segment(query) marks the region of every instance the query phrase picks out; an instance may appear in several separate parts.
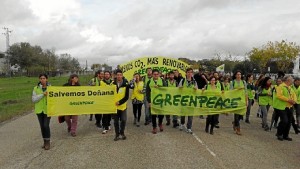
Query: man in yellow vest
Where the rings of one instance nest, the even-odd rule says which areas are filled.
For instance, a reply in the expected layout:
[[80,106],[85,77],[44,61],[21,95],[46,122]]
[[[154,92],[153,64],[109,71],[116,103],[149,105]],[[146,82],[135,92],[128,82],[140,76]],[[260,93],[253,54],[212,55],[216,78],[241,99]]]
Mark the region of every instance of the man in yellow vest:
[[[117,114],[115,114],[113,115],[115,131],[115,136],[114,141],[116,141],[120,139],[119,137],[121,136],[121,139],[125,141],[126,137],[124,133],[126,124],[127,116],[127,101],[129,97],[129,87],[126,80],[123,78],[123,74],[121,70],[117,70],[116,73],[116,79],[113,84],[116,85],[117,91],[116,97],[115,104],[117,107]],[[121,123],[118,122],[120,121]]]
[[[144,103],[145,117],[145,121],[144,125],[149,125],[147,124],[151,123],[151,115],[149,111],[149,107],[148,102],[145,96],[144,98]],[[152,77],[152,69],[153,68],[149,67],[147,69],[147,75],[143,76],[144,88],[144,93],[146,93],[146,86],[148,82]]]
[[[146,97],[149,105],[149,109],[150,115],[151,113],[151,89],[161,87],[166,86],[165,82],[159,75],[159,71],[156,69],[155,68],[152,72],[152,77],[148,82],[146,88]],[[155,134],[157,133],[157,116],[159,120],[159,122],[158,120],[160,130],[162,133],[163,129],[162,123],[163,121],[164,115],[151,115],[151,116],[152,118],[152,124],[153,128],[152,133]]]
[[[111,115],[112,114],[103,114],[102,121],[103,129],[102,134],[106,134],[110,129]],[[113,80],[111,78],[111,72],[109,71],[105,71],[104,74],[104,79],[100,81],[100,86],[108,86],[113,85]]]
[[294,80],[294,84],[292,85],[292,89],[293,89],[295,93],[297,98],[296,103],[294,106],[294,109],[296,113],[296,121],[293,115],[292,117],[292,125],[296,134],[300,133],[299,132],[299,128],[300,116],[300,86],[299,88],[300,84],[300,79],[299,77],[295,77]]
[[[104,72],[100,70],[98,70],[95,74],[94,78],[92,78],[89,82],[89,86],[100,86],[100,83],[101,81],[104,77]],[[95,124],[98,128],[102,128],[101,122],[102,118],[102,114],[95,114],[96,123]],[[92,116],[93,116],[91,113],[90,118],[89,120],[92,121]]]
[[289,132],[291,125],[291,121],[293,114],[293,106],[296,102],[296,96],[294,92],[291,88],[291,86],[293,83],[293,78],[290,76],[286,76],[282,79],[283,83],[279,85],[276,89],[276,95],[273,99],[273,107],[277,110],[280,117],[280,121],[277,130],[277,135],[276,133],[277,139],[281,141],[285,140],[292,141],[292,138],[289,137]]

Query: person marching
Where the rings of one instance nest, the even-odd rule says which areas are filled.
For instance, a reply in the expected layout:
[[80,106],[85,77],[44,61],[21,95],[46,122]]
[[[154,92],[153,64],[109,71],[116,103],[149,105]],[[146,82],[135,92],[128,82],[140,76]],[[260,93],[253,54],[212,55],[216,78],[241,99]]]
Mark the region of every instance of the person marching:
[[[103,80],[104,74],[104,72],[100,70],[99,70],[95,73],[95,77],[90,80],[89,85],[90,86],[100,86],[101,79],[102,80]],[[98,128],[102,128],[101,122],[102,118],[102,114],[95,114],[96,123],[95,124]],[[92,121],[92,116],[93,116],[91,113],[90,118],[89,120]]]
[[[277,124],[279,117],[279,115],[277,109],[273,106],[274,111],[273,112],[271,120],[270,131],[273,125],[275,129],[276,127],[277,129]],[[279,85],[282,84],[282,78],[278,78],[276,81],[276,85],[273,86],[272,90],[273,104],[274,102],[274,97],[276,97],[276,90]]]
[[132,96],[131,95],[133,109],[134,121],[134,125],[137,125],[135,126],[140,127],[140,122],[142,107],[144,99],[144,90],[143,92],[144,86],[144,82],[143,82],[139,73],[135,73],[134,75],[134,79],[130,81],[129,87],[132,89],[133,89]]
[[[179,88],[193,88],[195,90],[199,89],[198,88],[197,83],[193,77],[193,70],[192,68],[188,68],[187,70],[186,68],[186,78],[183,78],[178,85]],[[193,116],[188,116],[187,127],[185,128],[187,128],[186,132],[192,134],[192,128]],[[181,125],[179,127],[180,130],[182,131],[184,127],[185,121],[185,116],[181,116]]]
[[224,91],[229,91],[230,89],[230,78],[227,76],[226,75],[223,79],[223,83]]
[[[161,87],[166,86],[165,81],[159,77],[159,71],[156,69],[155,68],[152,72],[152,77],[148,82],[146,86],[146,97],[149,105],[148,110],[149,108],[149,113],[151,114],[151,89]],[[157,116],[158,118],[158,122],[161,133],[163,131],[163,127],[162,123],[163,121],[164,115],[151,115],[152,118],[152,124],[153,128],[152,133],[155,134],[157,133]]]
[[249,119],[252,105],[254,104],[255,91],[255,87],[253,83],[253,74],[249,74],[246,76],[247,88],[248,100],[248,104],[246,113],[246,117],[245,122],[250,124],[250,120]]
[[262,128],[264,128],[266,132],[267,130],[268,132],[269,128],[267,121],[268,112],[271,104],[272,104],[272,95],[271,88],[272,81],[270,77],[265,77],[261,84],[261,85],[258,90],[259,104],[260,108],[261,106],[262,118]]
[[295,93],[294,92],[291,88],[291,86],[293,82],[293,78],[290,76],[286,76],[282,79],[283,83],[279,85],[276,89],[276,97],[273,97],[273,108],[277,110],[280,117],[280,121],[278,126],[277,129],[277,133],[276,135],[278,140],[282,141],[285,140],[292,141],[292,138],[289,137],[289,132],[291,125],[291,121],[293,114],[293,106],[296,102],[297,98]]
[[299,133],[299,129],[300,113],[300,86],[299,88],[300,83],[300,79],[299,77],[295,77],[294,80],[294,84],[292,85],[292,89],[293,89],[295,93],[297,98],[296,103],[294,106],[294,109],[296,113],[296,120],[293,115],[292,117],[292,125],[294,129],[296,135],[297,134]]
[[[212,135],[214,134],[213,130],[216,125],[217,122],[218,124],[218,118],[217,114],[213,115],[208,115],[206,119],[206,123],[205,132],[208,133],[208,132]],[[216,77],[214,76],[210,78],[210,83],[203,88],[203,92],[208,91],[213,91],[220,92],[221,94],[222,89],[221,91],[221,87],[220,85],[216,85]],[[211,125],[210,127],[210,131],[209,129],[209,125]],[[224,93],[224,90],[223,91]]]
[[[257,80],[256,79],[255,86],[256,94],[257,102],[259,102],[258,91],[259,86],[261,86],[261,83],[265,77],[264,73],[263,75],[262,73]],[[259,106],[258,105],[257,116],[258,117],[262,118],[262,116],[261,107]]]
[[[220,81],[219,74],[218,72],[215,72],[214,71],[213,76],[215,79],[215,84],[219,90],[220,88],[222,92],[223,90],[224,92],[224,89],[223,85]],[[215,128],[219,128],[219,124],[218,126],[219,122],[219,114],[216,114],[215,116],[215,120],[216,120],[214,124],[215,124]]]
[[[77,126],[78,120],[78,115],[67,115],[69,116],[65,116],[65,120],[67,124],[68,128],[67,130],[71,133],[71,136],[75,137],[76,135]],[[69,78],[67,83],[66,83],[62,86],[80,86],[79,79],[78,75],[74,74],[71,74]]]
[[[178,85],[176,80],[175,79],[175,75],[173,71],[172,71],[168,73],[169,78],[167,79],[166,83],[168,87],[177,87]],[[173,115],[173,121],[172,119],[173,127],[174,128],[175,128],[179,126],[177,119],[177,116]],[[166,125],[168,126],[170,125],[171,117],[170,115],[166,115],[166,121],[167,121]]]
[[[123,74],[121,70],[117,70],[116,73],[116,79],[113,83],[117,88],[117,92],[115,105],[117,106],[117,114],[115,114],[113,115],[115,131],[115,136],[114,141],[116,141],[120,139],[119,137],[121,136],[121,139],[124,140],[126,139],[125,132],[124,134],[127,118],[127,103],[129,96],[129,87],[126,80],[123,78]],[[119,122],[120,120],[120,124]]]
[[50,148],[50,135],[51,137],[50,128],[50,121],[51,117],[48,117],[47,114],[47,97],[48,93],[47,90],[47,86],[49,86],[48,80],[48,76],[45,74],[40,74],[39,77],[39,83],[33,88],[32,97],[32,102],[35,103],[34,110],[38,118],[42,135],[44,141],[44,145],[41,147],[48,151]]
[[[151,123],[151,115],[149,111],[149,107],[148,102],[146,97],[144,97],[144,107],[145,117],[145,121],[144,125],[147,125]],[[144,93],[146,93],[147,84],[152,77],[152,68],[150,67],[148,67],[146,71],[147,71],[147,76],[146,74],[143,78],[144,88]]]
[[[245,92],[245,99],[246,107],[248,103],[247,92],[247,86],[246,82],[242,80],[242,75],[241,71],[237,70],[232,78],[233,80],[231,82],[230,86],[230,90],[238,89],[240,90],[244,90]],[[243,116],[238,114],[234,114],[234,122],[231,124],[233,124],[233,128],[237,135],[241,135],[240,126],[240,118],[241,120]]]
[[[106,134],[109,130],[110,128],[110,124],[112,117],[112,115],[110,114],[103,114],[102,119],[102,123],[103,129],[102,134]],[[114,82],[111,78],[111,72],[107,71],[105,71],[104,74],[104,79],[100,81],[100,86],[108,86],[113,85],[113,81]]]

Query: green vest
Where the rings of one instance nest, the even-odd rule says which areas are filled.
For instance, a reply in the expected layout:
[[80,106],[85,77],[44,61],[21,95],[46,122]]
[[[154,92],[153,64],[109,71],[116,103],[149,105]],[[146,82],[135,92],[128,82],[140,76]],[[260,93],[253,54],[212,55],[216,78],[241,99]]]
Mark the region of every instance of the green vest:
[[[35,107],[34,112],[37,114],[41,114],[43,112],[45,114],[47,114],[47,97],[43,97],[42,99],[35,103]],[[41,88],[38,86],[37,86],[33,88],[35,89],[34,90],[37,95],[43,94],[44,93],[42,89],[43,88]]]
[[245,88],[244,81],[242,80],[241,79],[239,85],[236,80],[234,80],[230,82],[233,84],[233,89]]
[[148,75],[145,75],[144,78],[144,85],[146,86],[149,80],[153,78],[151,76],[149,79]]
[[100,82],[98,78],[99,77],[94,77],[92,80],[93,83],[94,81],[95,85],[96,86],[100,86]]
[[229,91],[230,90],[230,86],[229,82],[226,86],[223,82],[224,91]]
[[[259,102],[259,105],[265,106],[266,105],[271,105],[272,101],[272,100],[271,96],[267,95],[265,96],[259,96],[259,100],[258,98]],[[271,92],[271,88],[267,89],[269,90],[263,89],[261,94],[267,94]]]
[[287,104],[288,103],[277,98],[276,91],[279,88],[283,89],[282,90],[283,95],[287,97],[289,97],[289,92],[287,87],[280,85],[274,88],[276,89],[273,92],[273,108],[275,108],[279,110],[285,110]]
[[217,83],[215,84],[217,88],[221,89],[221,84],[219,80],[215,82]]
[[149,87],[152,88],[156,85],[160,87],[163,87],[163,82],[161,78],[157,78],[159,79],[155,82],[157,83],[154,82],[153,78],[150,79]]
[[220,91],[221,93],[221,86],[217,86],[216,84],[216,89],[212,90],[214,89],[212,89],[210,84],[209,83],[206,87],[206,90],[209,91]]
[[194,88],[196,83],[197,82],[192,79],[193,84],[191,85],[187,85],[188,83],[186,78],[181,79],[184,80],[183,85],[182,83],[182,87],[187,88]]
[[[254,99],[254,98],[253,89],[252,91],[249,87],[248,89],[248,86],[247,86],[248,98],[249,99]],[[247,85],[248,85],[252,85],[254,84],[247,83]]]
[[297,99],[296,103],[299,104],[300,104],[300,87],[299,85],[297,89],[293,84],[292,88],[294,91],[297,97]]
[[172,84],[169,79],[167,82],[168,82],[168,87],[176,87],[176,80],[174,79]]

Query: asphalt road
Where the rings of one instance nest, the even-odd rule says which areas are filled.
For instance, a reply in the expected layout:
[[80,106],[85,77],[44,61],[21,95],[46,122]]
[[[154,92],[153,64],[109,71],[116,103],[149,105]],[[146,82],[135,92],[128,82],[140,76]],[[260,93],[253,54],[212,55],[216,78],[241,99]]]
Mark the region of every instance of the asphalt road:
[[[138,127],[133,125],[133,117],[130,104],[129,102],[127,127],[126,130],[127,140],[113,141],[114,135],[113,129],[106,135],[101,134],[101,130],[97,129],[94,125],[95,121],[89,121],[89,116],[85,115],[80,116],[78,126],[77,137],[71,137],[67,132],[65,123],[59,124],[56,117],[51,118],[51,149],[46,151],[41,148],[42,140],[38,122],[36,115],[32,113],[20,117],[0,125],[0,169],[22,168],[45,169],[51,168],[55,169],[64,168],[82,168],[86,169],[93,168],[126,168],[130,169],[137,168],[171,169],[178,168],[202,168],[200,169],[227,168],[231,169],[240,168],[245,168],[249,169],[253,168],[271,169],[275,168],[300,169],[300,135],[295,135],[293,130],[290,131],[293,141],[278,141],[275,136],[276,128],[269,132],[264,131],[261,127],[261,119],[256,117],[257,105],[253,107],[250,120],[252,124],[241,123],[242,137],[234,134],[231,123],[233,116],[220,115],[220,129],[216,129],[213,136],[204,132],[205,120],[195,117],[193,122],[193,128],[194,134],[192,135],[169,126],[165,126],[165,130],[155,135],[151,133],[151,125]],[[269,117],[271,116],[272,108],[269,113]]]

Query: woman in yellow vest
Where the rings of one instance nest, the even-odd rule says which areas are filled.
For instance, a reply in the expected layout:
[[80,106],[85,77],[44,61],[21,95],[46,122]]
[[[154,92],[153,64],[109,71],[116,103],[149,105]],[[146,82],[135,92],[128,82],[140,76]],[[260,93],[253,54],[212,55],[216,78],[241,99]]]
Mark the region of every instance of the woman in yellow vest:
[[47,96],[48,76],[45,74],[40,74],[39,77],[39,81],[38,85],[34,87],[32,94],[32,102],[35,103],[35,107],[34,111],[37,115],[39,122],[43,139],[44,141],[44,145],[42,146],[45,150],[49,150],[50,148],[50,126],[49,128],[50,120],[51,118],[47,116]]
[[[277,112],[275,107],[273,106],[274,111],[273,112],[271,120],[270,131],[272,127],[274,124],[274,128],[277,128],[277,124],[279,117],[279,116],[278,112]],[[276,90],[279,85],[282,84],[282,80],[283,79],[279,78],[276,80],[276,84],[277,85],[273,86],[272,91],[272,97],[273,97],[272,99],[273,101],[276,96]]]
[[259,105],[261,109],[262,115],[262,128],[264,128],[266,132],[267,131],[269,130],[268,122],[267,121],[268,111],[272,102],[272,90],[271,92],[272,86],[271,88],[272,81],[270,77],[265,77],[261,84],[261,86],[259,86],[258,93],[259,101]]
[[132,89],[133,89],[132,96],[131,96],[133,108],[134,121],[134,125],[135,125],[138,127],[140,127],[140,122],[142,107],[144,100],[144,91],[143,93],[144,87],[144,82],[143,82],[139,73],[135,73],[134,76],[133,80],[130,81],[129,87]]
[[[242,79],[242,75],[241,71],[236,71],[232,79],[230,86],[230,90],[238,89],[240,90],[244,90],[245,92],[245,103],[248,104],[247,91],[247,85],[245,81],[243,80]],[[233,124],[233,128],[237,135],[241,135],[240,128],[240,121],[243,117],[243,116],[238,114],[234,114],[234,122],[231,124]]]
[[248,104],[246,113],[246,117],[245,121],[246,123],[250,123],[249,119],[252,105],[254,104],[255,91],[255,87],[253,83],[253,74],[249,74],[246,76],[247,88],[248,100]]
[[[217,114],[213,115],[208,115],[206,119],[206,125],[205,132],[208,133],[208,132],[213,135],[214,131],[213,133],[213,130],[215,126],[217,122],[218,124],[218,118]],[[213,91],[220,92],[222,91],[221,86],[223,84],[217,85],[216,84],[216,79],[214,76],[210,78],[210,83],[205,86],[203,90],[206,91]],[[209,129],[209,125],[211,125],[210,128],[210,132]]]

